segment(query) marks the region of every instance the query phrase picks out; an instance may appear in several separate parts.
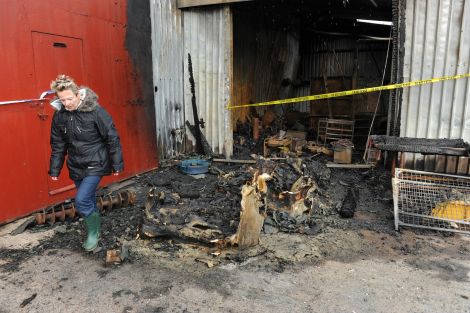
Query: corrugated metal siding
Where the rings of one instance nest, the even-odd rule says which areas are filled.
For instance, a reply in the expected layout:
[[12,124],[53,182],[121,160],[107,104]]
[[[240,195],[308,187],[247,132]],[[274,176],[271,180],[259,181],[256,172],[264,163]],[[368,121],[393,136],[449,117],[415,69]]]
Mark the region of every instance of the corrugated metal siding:
[[[415,0],[406,2],[405,21],[406,25],[405,34],[405,44],[403,72],[405,81],[417,80],[456,74],[469,73],[470,49],[470,1],[458,0]],[[401,136],[406,137],[444,138],[462,138],[466,141],[470,141],[470,78],[403,89],[401,124]]]
[[[232,16],[229,6],[219,6],[202,9],[192,9],[183,11],[184,39],[184,98],[186,119],[192,124],[194,124],[191,101],[191,95],[187,62],[187,53],[191,54],[195,84],[197,108],[199,118],[203,118],[205,122],[205,127],[202,131],[214,152],[231,156],[233,148],[233,130],[230,111],[226,108],[230,98],[232,74]],[[194,145],[194,139],[190,138]]]
[[[295,87],[293,93],[294,91],[293,97],[300,97],[307,96],[311,95],[311,87],[309,86],[302,86],[298,87]],[[305,102],[301,102],[294,104],[294,110],[307,113],[310,113],[310,102],[308,101],[303,101]]]
[[[299,45],[299,34],[276,29],[270,29],[265,26],[270,23],[264,20],[256,11],[234,11],[234,56],[233,65],[234,69],[233,86],[233,99],[235,105],[289,98],[295,95],[292,85],[282,86],[283,79],[296,80],[300,62]],[[247,109],[240,109],[234,111],[234,118],[244,121]],[[263,115],[266,110],[281,110],[280,106],[272,107],[257,107],[256,110],[259,115]]]
[[[317,78],[322,76],[323,71],[326,71],[326,75],[329,77],[347,76],[352,76],[353,71],[354,53],[353,51],[349,52],[335,52],[335,54],[322,50],[322,52],[313,52],[302,56],[302,73],[305,78]],[[331,46],[328,51],[332,48]]]
[[[293,96],[294,92],[292,86],[283,87],[281,83],[283,79],[288,78],[294,81],[297,76],[298,68],[300,61],[298,36],[284,31],[265,29],[257,29],[256,34],[256,62],[254,68],[254,83],[253,89],[255,102],[261,102],[289,98]],[[256,108],[258,114],[262,115],[267,110],[274,110],[280,115],[283,110],[281,106],[275,106],[273,107],[260,107]]]
[[297,67],[299,60],[299,41],[291,34],[283,31],[264,29],[259,29],[256,34],[256,49],[255,78],[254,101],[258,102],[282,99],[289,97],[290,87],[282,87],[281,82],[285,77],[294,80],[297,75]]
[[[311,38],[305,35],[306,41],[301,44],[301,63],[299,73],[299,79],[304,82],[311,81],[311,86],[301,86],[295,89],[295,96],[302,96],[324,92],[323,73],[325,73],[330,86],[334,88],[332,91],[348,90],[354,88],[352,84],[355,68],[356,58],[357,56],[357,75],[356,88],[373,87],[381,85],[387,50],[388,41],[367,40],[361,39],[357,40],[349,38],[318,35]],[[376,106],[378,93],[373,93],[354,98],[354,104],[355,113],[362,113],[373,112]],[[351,114],[351,106],[353,98],[331,99],[334,109],[332,114],[337,115]],[[327,101],[317,101],[312,103],[310,114],[315,115],[326,114]],[[307,113],[311,103],[305,102],[296,105],[297,109]],[[386,112],[385,103],[381,101],[381,105],[378,110],[379,114]],[[335,81],[342,82],[340,87]],[[318,91],[319,83],[322,91]]]
[[[341,89],[352,89],[351,80],[354,74],[354,67],[357,48],[357,62],[358,66],[357,75],[357,88],[373,87],[381,85],[382,79],[382,73],[385,63],[388,41],[359,40],[343,37],[331,37],[317,36],[302,45],[301,54],[301,61],[299,73],[299,77],[301,81],[308,81],[321,80],[325,71],[327,79],[339,79],[344,76],[346,83]],[[377,97],[377,94],[371,94],[361,98],[356,98],[355,105],[356,112],[374,112],[376,100],[366,100],[371,97]],[[295,96],[304,96],[313,94],[312,86],[301,86],[294,89]],[[309,112],[310,102],[296,103],[296,109],[305,112]],[[382,103],[378,113],[385,112],[385,104]],[[320,106],[322,102],[314,102]],[[362,99],[365,101],[358,101]]]
[[182,12],[176,6],[176,0],[151,0],[152,38],[153,72],[154,85],[158,88],[155,94],[155,107],[157,134],[157,144],[160,156],[164,158],[174,156],[184,151],[183,139],[185,126],[184,110],[183,79],[183,58]]
[[[354,67],[355,49],[358,48],[359,83],[358,81],[359,87],[366,87],[372,84],[375,86],[381,82],[382,72],[386,55],[387,41],[372,42],[362,41],[356,41],[349,38],[342,38],[335,40],[322,40],[319,38],[310,42],[309,46],[303,49],[300,75],[304,80],[308,80],[322,77],[323,70],[328,77],[352,76],[354,71]],[[377,66],[379,67],[380,73],[378,71]],[[363,86],[359,84],[363,82]],[[374,57],[377,64],[374,61]]]

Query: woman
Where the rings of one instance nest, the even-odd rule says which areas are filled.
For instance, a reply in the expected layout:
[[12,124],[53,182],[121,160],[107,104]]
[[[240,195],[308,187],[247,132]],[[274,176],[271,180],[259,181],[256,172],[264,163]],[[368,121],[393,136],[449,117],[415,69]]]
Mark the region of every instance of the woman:
[[63,165],[66,154],[70,178],[74,181],[77,188],[77,193],[75,199],[75,207],[84,218],[87,230],[87,238],[82,247],[87,251],[92,251],[97,247],[100,236],[100,215],[96,205],[96,190],[102,177],[111,174],[118,175],[123,169],[122,151],[119,136],[110,115],[97,103],[98,97],[91,89],[84,87],[79,88],[71,77],[64,75],[59,75],[51,84],[51,89],[55,92],[58,99],[51,104],[59,110],[54,113],[51,129],[51,137],[50,141],[52,150],[51,154],[49,174],[52,180],[57,180]]

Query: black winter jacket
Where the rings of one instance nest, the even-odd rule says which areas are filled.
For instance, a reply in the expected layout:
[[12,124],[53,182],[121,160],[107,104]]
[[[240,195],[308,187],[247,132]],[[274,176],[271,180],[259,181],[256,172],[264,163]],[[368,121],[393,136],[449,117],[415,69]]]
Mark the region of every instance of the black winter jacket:
[[123,161],[119,135],[110,116],[107,111],[98,104],[98,97],[90,88],[84,88],[87,93],[76,111],[68,111],[63,107],[54,114],[51,129],[51,135],[50,142],[52,150],[50,161],[49,176],[54,177],[59,176],[66,155],[68,155],[67,162],[71,180],[80,180],[87,176],[94,175],[102,176],[106,175],[110,175],[112,171],[119,172],[123,170]]

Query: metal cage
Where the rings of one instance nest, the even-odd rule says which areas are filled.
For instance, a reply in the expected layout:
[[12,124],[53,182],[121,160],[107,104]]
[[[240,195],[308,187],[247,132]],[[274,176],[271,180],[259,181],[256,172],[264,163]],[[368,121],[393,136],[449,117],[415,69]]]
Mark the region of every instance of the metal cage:
[[397,168],[395,171],[395,178],[392,179],[393,187],[395,229],[398,230],[399,226],[407,226],[453,232],[458,232],[470,234],[470,177],[435,173]]

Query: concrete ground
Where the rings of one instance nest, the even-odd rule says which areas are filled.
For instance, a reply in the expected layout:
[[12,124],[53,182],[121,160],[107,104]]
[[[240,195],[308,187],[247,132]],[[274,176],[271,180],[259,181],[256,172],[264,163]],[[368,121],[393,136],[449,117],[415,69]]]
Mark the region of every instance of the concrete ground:
[[[0,312],[350,312],[470,312],[470,237],[461,235],[447,236],[431,233],[417,234],[411,229],[392,236],[362,230],[357,238],[349,231],[333,231],[320,238],[288,234],[295,248],[281,252],[274,248],[288,238],[283,234],[264,236],[261,247],[251,256],[247,256],[240,262],[222,262],[210,269],[206,264],[184,256],[172,255],[153,248],[154,254],[142,251],[157,244],[151,241],[142,240],[132,248],[138,258],[120,265],[108,265],[89,254],[70,249],[48,249],[17,262],[13,251],[22,251],[33,248],[42,240],[58,240],[54,230],[10,236],[4,228],[0,241],[3,252],[0,259]],[[266,257],[275,251],[278,255]],[[274,267],[273,258],[279,261]],[[331,248],[323,249],[322,244]]]

